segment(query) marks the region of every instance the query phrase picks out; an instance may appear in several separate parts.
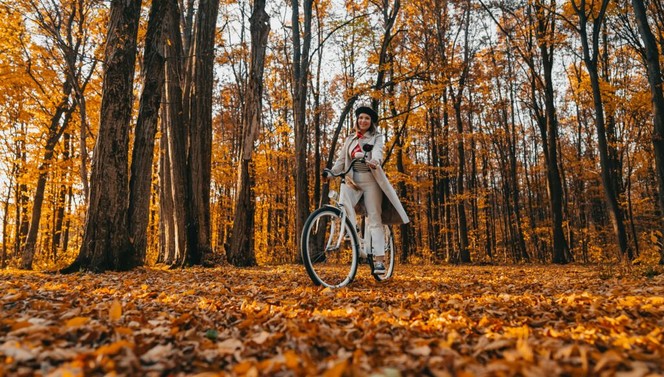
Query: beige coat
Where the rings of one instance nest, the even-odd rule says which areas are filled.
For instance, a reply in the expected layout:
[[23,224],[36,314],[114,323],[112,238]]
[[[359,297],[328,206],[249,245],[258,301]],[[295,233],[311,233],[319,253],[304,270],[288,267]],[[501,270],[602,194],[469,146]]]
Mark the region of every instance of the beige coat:
[[[361,147],[365,144],[374,144],[372,151],[367,154],[367,159],[380,161],[378,167],[370,170],[374,178],[383,192],[382,209],[382,220],[383,224],[392,225],[408,224],[409,219],[396,193],[380,164],[383,160],[383,150],[385,141],[385,137],[381,134],[371,135],[364,135],[359,141],[355,133],[346,139],[338,157],[335,162],[331,170],[334,174],[338,174],[343,171],[349,168],[352,160],[349,153],[359,143]],[[355,207],[357,214],[363,216],[367,213],[362,198]]]

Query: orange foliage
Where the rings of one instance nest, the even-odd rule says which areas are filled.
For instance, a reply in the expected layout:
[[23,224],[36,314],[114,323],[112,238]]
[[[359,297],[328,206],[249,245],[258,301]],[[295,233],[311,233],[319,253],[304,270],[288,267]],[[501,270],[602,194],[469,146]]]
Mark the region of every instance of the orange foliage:
[[210,376],[292,375],[365,376],[376,374],[393,376],[438,375],[655,375],[664,371],[664,335],[659,325],[664,318],[664,280],[661,275],[651,280],[640,279],[626,270],[609,275],[590,267],[397,267],[395,278],[384,284],[377,283],[363,267],[354,283],[338,291],[313,287],[301,266],[292,265],[270,268],[238,269],[225,268],[172,271],[149,269],[123,273],[59,275],[47,275],[9,271],[0,274],[0,376],[40,374],[78,376],[96,374],[148,375],[153,374]]

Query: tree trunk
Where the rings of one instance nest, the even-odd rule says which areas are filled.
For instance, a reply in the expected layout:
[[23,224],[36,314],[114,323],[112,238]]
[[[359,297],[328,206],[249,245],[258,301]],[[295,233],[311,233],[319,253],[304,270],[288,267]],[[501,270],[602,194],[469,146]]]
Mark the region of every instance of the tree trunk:
[[[601,8],[597,16],[593,20],[592,42],[588,38],[586,28],[588,20],[585,8],[578,8],[573,5],[579,19],[579,30],[583,53],[583,60],[589,75],[592,90],[595,113],[595,121],[601,170],[602,184],[611,219],[620,250],[620,256],[630,261],[634,258],[633,250],[629,247],[623,211],[618,201],[618,194],[615,189],[617,186],[611,162],[610,146],[607,140],[606,128],[598,70],[599,34],[604,21],[604,17],[609,0],[603,0]],[[592,52],[591,49],[590,42],[592,43]]]
[[[64,221],[67,199],[67,194],[70,190],[71,184],[66,184],[64,183],[59,186],[57,197],[55,201],[54,226],[52,234],[51,250],[51,254],[54,262],[57,261],[58,250],[62,238]],[[63,162],[67,164],[71,157],[71,136],[67,133],[65,133],[63,143]],[[66,176],[64,180],[66,183]]]
[[7,249],[7,240],[8,242],[7,228],[9,216],[9,202],[13,189],[13,185],[14,181],[10,180],[8,184],[6,197],[3,203],[4,204],[3,209],[2,232],[2,253],[0,259],[0,268],[3,269],[7,267],[7,256],[8,258]]
[[[295,126],[295,187],[296,205],[295,234],[299,235],[309,214],[309,201],[307,167],[307,138],[306,115],[306,105],[308,84],[309,62],[309,54],[312,36],[311,31],[312,0],[303,0],[304,15],[303,24],[303,32],[301,36],[299,4],[299,0],[291,0],[292,10],[293,61],[293,114]],[[297,251],[299,249],[300,236],[296,238]]]
[[265,10],[265,0],[255,0],[250,26],[251,38],[251,66],[249,74],[249,80],[243,114],[243,140],[238,183],[238,195],[235,212],[235,216],[230,244],[230,249],[227,254],[228,261],[235,266],[250,266],[256,264],[254,248],[254,227],[255,197],[253,190],[255,183],[252,155],[255,141],[260,127],[261,119],[263,84],[263,77],[267,40],[270,28],[268,15]]
[[[403,264],[407,263],[409,257],[412,253],[411,249],[412,231],[412,223],[408,224],[400,224],[401,244],[401,252],[399,260]],[[397,156],[396,160],[397,170],[400,174],[405,174],[404,160],[403,155],[403,142],[401,136],[397,141]],[[397,186],[400,197],[405,199],[407,195],[407,190],[406,183],[402,180],[398,182]]]
[[[656,39],[651,30],[649,24],[645,6],[643,0],[631,0],[634,10],[640,35],[644,43],[649,84],[651,93],[651,98],[653,106],[653,134],[652,138],[659,191],[658,199],[659,199],[660,232],[664,230],[662,227],[664,223],[664,96],[662,86],[663,81],[659,59],[660,55]],[[660,264],[664,264],[664,249],[660,249]]]
[[[64,251],[68,250],[71,228],[71,216],[67,216],[63,228],[62,250]],[[67,195],[67,213],[72,213],[71,208],[74,195],[73,193],[73,189],[72,185],[69,185]]]
[[90,200],[86,216],[85,228],[80,252],[75,262],[63,271],[71,272],[83,269],[95,271],[112,270],[125,270],[135,266],[134,255],[129,238],[128,209],[129,188],[128,157],[129,132],[133,97],[133,83],[136,54],[136,41],[141,4],[141,0],[133,0],[125,1],[113,0],[111,4],[110,17],[105,54],[105,66],[100,117],[100,125],[93,156],[90,191]]
[[[49,171],[54,155],[54,150],[61,136],[68,125],[73,109],[68,108],[68,98],[71,91],[71,86],[67,80],[64,87],[63,99],[56,109],[55,113],[51,120],[47,139],[44,151],[43,159],[39,167],[39,173],[33,203],[31,222],[22,254],[21,269],[31,270],[39,231],[46,186]],[[63,114],[65,118],[62,120]]]
[[141,95],[132,154],[131,171],[129,190],[129,226],[136,256],[137,263],[141,265],[145,263],[147,244],[147,232],[152,184],[152,167],[154,158],[155,136],[157,128],[159,110],[164,83],[164,57],[161,45],[166,41],[163,37],[163,22],[166,12],[166,0],[153,0],[148,21],[143,62],[143,91]]
[[[160,141],[160,156],[159,173],[160,181],[159,187],[160,233],[160,248],[158,256],[157,263],[171,264],[174,263],[175,249],[175,219],[173,215],[174,207],[172,193],[171,169],[169,159],[170,154],[168,143],[169,136],[165,121],[162,124],[162,129]],[[166,120],[168,111],[168,104],[162,104],[162,118]]]
[[212,99],[214,80],[214,58],[215,34],[219,0],[201,0],[198,7],[196,24],[194,28],[194,40],[192,61],[188,65],[191,69],[192,85],[187,88],[189,94],[185,98],[187,102],[189,133],[188,168],[188,196],[191,200],[189,204],[188,239],[189,263],[197,265],[206,262],[211,256],[210,201],[212,139]]
[[458,161],[456,181],[457,221],[459,241],[459,262],[464,263],[471,263],[468,234],[464,193],[465,159],[465,154],[463,137],[463,126],[461,114],[461,93],[458,93],[454,101],[455,117],[457,125],[458,140],[457,143],[457,157]]
[[188,251],[187,226],[189,203],[187,195],[187,144],[186,146],[188,133],[186,120],[184,116],[183,99],[182,91],[184,74],[182,39],[179,27],[180,11],[176,0],[168,0],[167,7],[166,23],[165,27],[169,42],[166,47],[165,82],[166,108],[165,125],[168,135],[167,141],[168,145],[167,156],[169,169],[166,173],[170,175],[170,193],[174,211],[163,215],[172,217],[174,226],[172,235],[175,248],[172,266],[184,266],[187,262]]
[[612,173],[612,169],[609,152],[610,147],[607,141],[603,113],[603,107],[599,83],[599,79],[596,69],[587,63],[593,94],[596,118],[595,121],[598,140],[598,151],[600,160],[602,183],[613,227],[618,240],[618,245],[620,249],[621,257],[625,257],[630,261],[634,259],[633,250],[629,247],[626,228],[624,222],[624,216],[623,211],[618,201],[617,193],[615,191],[615,178]]

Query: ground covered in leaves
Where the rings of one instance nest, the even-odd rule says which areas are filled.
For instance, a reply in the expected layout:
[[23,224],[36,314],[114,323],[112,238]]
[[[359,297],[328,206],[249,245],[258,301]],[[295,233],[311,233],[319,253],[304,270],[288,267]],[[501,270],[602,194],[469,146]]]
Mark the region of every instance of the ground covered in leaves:
[[562,375],[569,376],[654,376],[664,374],[664,276],[619,275],[584,266],[470,266],[466,267],[398,266],[394,279],[383,284],[373,280],[364,266],[351,286],[337,290],[314,288],[301,265],[245,269],[225,268],[173,270],[145,269],[124,273],[54,275],[0,270],[0,376],[160,375],[248,375],[404,376],[409,375],[456,376]]

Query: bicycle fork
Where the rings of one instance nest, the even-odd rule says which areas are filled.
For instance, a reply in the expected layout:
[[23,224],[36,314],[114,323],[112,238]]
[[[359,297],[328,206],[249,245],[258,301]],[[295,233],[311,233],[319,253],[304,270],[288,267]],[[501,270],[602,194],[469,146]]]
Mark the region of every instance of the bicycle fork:
[[[345,234],[345,222],[347,217],[346,213],[342,207],[338,236],[335,235],[336,228],[336,224],[334,221],[331,225],[330,230],[330,234],[328,238],[325,250],[330,251],[338,250],[340,247],[342,241]],[[336,243],[332,243],[336,237]]]

